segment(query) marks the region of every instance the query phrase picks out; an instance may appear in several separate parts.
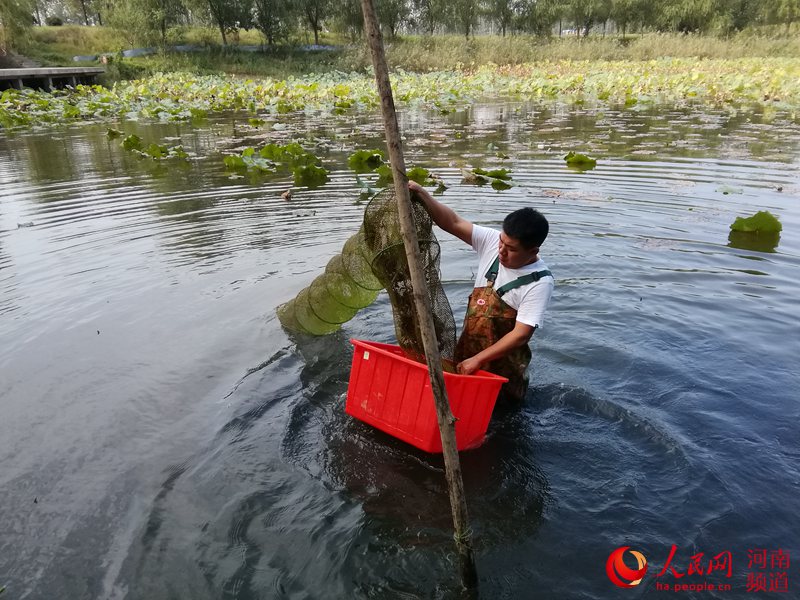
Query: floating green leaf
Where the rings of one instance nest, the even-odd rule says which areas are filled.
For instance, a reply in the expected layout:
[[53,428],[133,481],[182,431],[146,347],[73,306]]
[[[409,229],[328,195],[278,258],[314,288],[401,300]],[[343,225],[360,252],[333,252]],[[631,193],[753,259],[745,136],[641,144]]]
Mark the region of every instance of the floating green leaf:
[[506,169],[496,169],[488,171],[480,168],[476,168],[470,171],[462,169],[463,183],[469,184],[480,185],[491,184],[492,188],[499,191],[509,189],[514,186],[511,181],[510,170]]
[[294,168],[293,171],[295,185],[302,185],[310,187],[316,187],[325,184],[328,180],[328,171],[322,167],[314,165],[306,165]]
[[393,180],[393,175],[391,166],[388,164],[384,164],[377,168],[375,172],[379,175],[376,185],[380,187],[385,187],[389,185]]
[[422,167],[414,166],[407,170],[407,175],[408,179],[416,182],[422,185],[429,185],[430,180],[429,179],[430,174],[428,170]]
[[466,170],[462,170],[463,183],[470,184],[479,185],[483,185],[491,182],[491,178],[478,174],[473,171]]
[[143,144],[142,140],[139,136],[135,134],[131,134],[124,139],[121,144],[125,150],[137,150],[141,151],[143,148]]
[[510,169],[496,169],[487,171],[480,168],[476,168],[472,170],[475,174],[497,179],[506,180],[511,180]]
[[112,128],[109,127],[107,130],[107,135],[109,139],[115,139],[124,135],[122,131]]
[[284,145],[270,143],[258,150],[252,147],[245,148],[240,155],[227,155],[223,159],[227,168],[233,170],[241,170],[245,169],[258,173],[265,173],[272,174],[281,171],[292,172],[298,185],[307,185],[311,186],[320,185],[327,181],[327,171],[320,166],[321,160],[311,153],[307,152],[300,144],[294,142]]
[[513,185],[501,179],[494,179],[491,184],[491,187],[496,190],[500,191],[510,189]]
[[247,168],[243,158],[238,155],[226,155],[223,160],[226,167],[231,170],[242,170]]
[[777,217],[773,215],[768,211],[759,211],[748,218],[737,217],[734,222],[730,227],[732,231],[757,234],[762,233],[778,233],[782,231],[782,225]]
[[175,158],[184,159],[188,160],[189,156],[181,145],[178,145],[170,148],[170,156]]
[[384,164],[384,155],[382,151],[378,150],[358,150],[351,155],[348,159],[348,166],[357,173],[365,173],[373,171]]
[[565,161],[568,167],[583,170],[589,170],[595,168],[597,163],[596,159],[595,159],[583,154],[570,151],[564,158]]
[[263,147],[259,151],[259,155],[263,158],[275,161],[280,161],[284,154],[284,150],[281,146],[271,143]]
[[254,127],[258,127],[262,126],[267,122],[263,119],[257,118],[249,118],[248,120],[248,124]]
[[143,152],[152,158],[157,160],[166,157],[169,153],[169,148],[165,145],[160,145],[155,143],[151,143]]

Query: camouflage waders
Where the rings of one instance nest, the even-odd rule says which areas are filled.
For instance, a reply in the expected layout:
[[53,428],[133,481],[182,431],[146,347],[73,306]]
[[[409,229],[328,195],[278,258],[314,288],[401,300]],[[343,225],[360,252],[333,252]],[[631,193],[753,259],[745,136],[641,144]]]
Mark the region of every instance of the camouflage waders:
[[[507,292],[518,287],[537,281],[545,276],[551,275],[550,271],[545,270],[525,275],[500,287],[495,291],[494,286],[499,267],[499,257],[492,264],[486,274],[488,286],[475,288],[470,296],[462,333],[456,346],[455,359],[458,363],[477,354],[495,343],[515,328],[517,311],[509,306],[502,300],[502,296]],[[532,356],[528,343],[513,349],[509,354],[482,366],[489,372],[508,378],[508,382],[502,386],[498,402],[519,403],[523,400],[528,386],[527,370]]]

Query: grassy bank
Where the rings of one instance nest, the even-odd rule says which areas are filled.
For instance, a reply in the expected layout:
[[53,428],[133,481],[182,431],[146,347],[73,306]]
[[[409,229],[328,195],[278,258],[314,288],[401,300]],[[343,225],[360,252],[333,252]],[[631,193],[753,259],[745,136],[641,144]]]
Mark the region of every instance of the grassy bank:
[[[800,58],[800,26],[788,32],[785,28],[745,32],[725,39],[710,36],[663,34],[577,38],[573,36],[547,39],[528,36],[480,36],[467,39],[461,36],[408,36],[386,41],[388,59],[393,67],[422,72],[437,70],[472,68],[487,64],[517,65],[547,61],[645,61],[657,58],[716,58],[720,59],[768,57]],[[332,35],[323,36],[321,43],[337,46],[335,51],[308,51],[301,47],[307,40],[299,38],[292,44],[256,53],[239,51],[236,44],[223,49],[217,30],[194,28],[170,30],[167,40],[169,45],[190,44],[203,48],[200,52],[187,53],[163,52],[153,56],[120,60],[110,68],[111,79],[137,78],[160,72],[189,72],[197,74],[226,73],[250,76],[284,77],[314,73],[363,70],[371,64],[365,47]],[[48,65],[73,65],[72,57],[78,55],[95,55],[106,52],[114,53],[135,46],[116,31],[102,27],[63,26],[33,28],[26,54]],[[263,43],[258,31],[240,32],[238,45],[255,45]]]

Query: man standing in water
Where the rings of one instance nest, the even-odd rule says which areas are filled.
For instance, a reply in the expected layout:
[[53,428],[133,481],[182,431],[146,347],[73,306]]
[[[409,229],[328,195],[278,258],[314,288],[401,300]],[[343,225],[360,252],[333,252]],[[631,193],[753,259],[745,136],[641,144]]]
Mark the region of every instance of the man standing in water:
[[502,232],[476,225],[460,217],[450,208],[437,201],[419,184],[410,180],[409,187],[412,194],[423,203],[432,220],[442,229],[469,244],[479,255],[478,272],[473,292],[470,296],[463,330],[456,347],[457,368],[460,373],[471,374],[481,368],[510,379],[502,388],[501,399],[521,403],[528,386],[527,370],[531,357],[529,342],[536,328],[540,327],[554,287],[553,276],[539,256],[539,249],[548,234],[549,226],[545,217],[535,209],[525,208],[514,211],[504,218]]

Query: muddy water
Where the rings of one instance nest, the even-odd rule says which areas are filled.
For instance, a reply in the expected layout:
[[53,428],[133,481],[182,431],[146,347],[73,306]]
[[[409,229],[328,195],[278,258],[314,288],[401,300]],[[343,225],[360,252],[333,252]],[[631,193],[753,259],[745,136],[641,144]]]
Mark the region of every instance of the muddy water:
[[[379,117],[308,114],[255,128],[236,115],[193,125],[123,123],[117,127],[157,143],[182,143],[193,158],[186,165],[135,159],[97,125],[0,136],[0,582],[9,598],[244,598],[459,597],[442,463],[345,416],[343,410],[351,353],[349,337],[392,342],[391,308],[384,295],[336,334],[309,340],[283,332],[273,310],[308,284],[358,227],[363,210],[355,177],[347,168],[348,153],[382,143]],[[731,591],[697,593],[697,597],[748,597],[748,549],[797,552],[797,513],[800,326],[797,317],[800,271],[800,123],[779,112],[571,108],[489,103],[447,115],[419,111],[402,114],[409,163],[430,167],[450,185],[442,200],[476,223],[497,227],[509,210],[529,205],[542,209],[552,226],[542,254],[555,274],[558,287],[544,327],[535,335],[532,386],[523,409],[494,420],[486,444],[461,456],[476,544],[482,598],[565,598],[658,597],[659,585],[689,582],[731,585]],[[280,198],[292,180],[231,177],[222,166],[221,153],[249,145],[296,138],[324,159],[332,180],[319,189],[294,188],[291,201]],[[442,234],[442,278],[459,322],[476,266],[470,249]],[[651,568],[640,587],[620,592],[604,574],[607,555],[622,544],[642,551]],[[761,209],[779,215],[785,229],[778,240],[731,238],[730,223]],[[471,166],[511,168],[517,186],[502,193],[461,183],[460,168]],[[693,555],[716,556],[730,551],[732,572],[687,573]],[[599,157],[593,171],[571,172],[560,158],[571,149]],[[780,581],[780,569],[767,569],[767,585]],[[673,568],[658,577],[674,546]],[[788,569],[789,591],[800,586]]]

